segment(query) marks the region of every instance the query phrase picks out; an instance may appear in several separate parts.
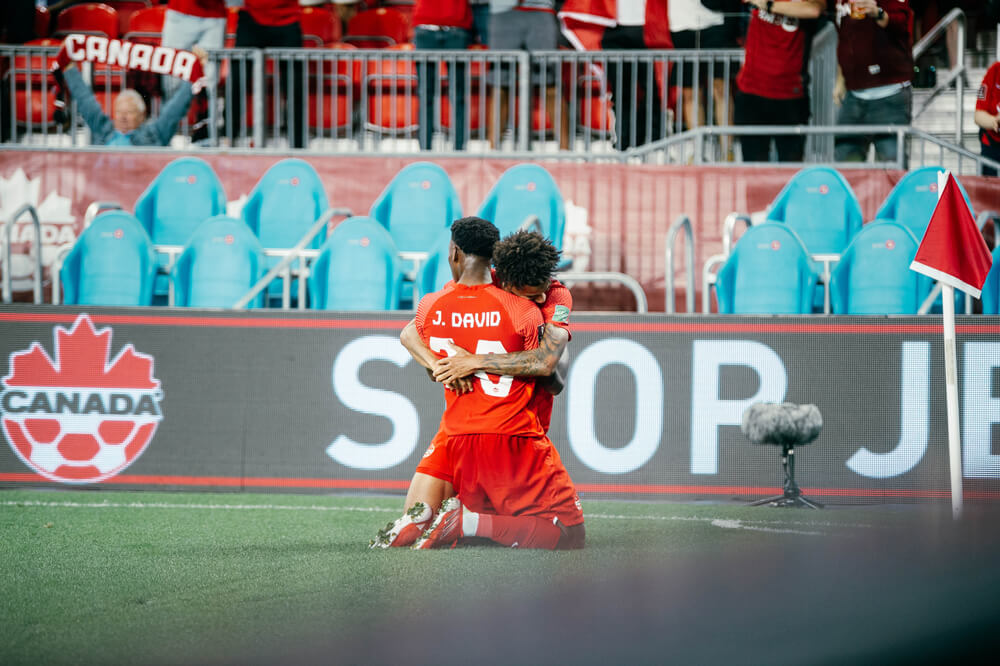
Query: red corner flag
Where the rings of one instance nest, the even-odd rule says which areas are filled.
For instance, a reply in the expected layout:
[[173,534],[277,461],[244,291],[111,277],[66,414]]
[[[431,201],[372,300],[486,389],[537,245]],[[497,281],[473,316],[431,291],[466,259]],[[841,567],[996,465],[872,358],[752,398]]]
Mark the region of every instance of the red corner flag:
[[992,264],[992,256],[954,177],[949,171],[947,180],[910,268],[917,272],[966,292],[976,299],[980,297],[982,287]]

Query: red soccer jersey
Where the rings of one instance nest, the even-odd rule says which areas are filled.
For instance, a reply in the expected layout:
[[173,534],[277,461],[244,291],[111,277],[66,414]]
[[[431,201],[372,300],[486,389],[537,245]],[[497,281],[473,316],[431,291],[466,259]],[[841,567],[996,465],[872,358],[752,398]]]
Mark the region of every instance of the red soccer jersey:
[[301,9],[297,0],[244,0],[244,10],[248,12],[255,22],[263,26],[285,26],[299,21],[301,14]]
[[176,11],[186,15],[205,18],[226,18],[226,6],[224,0],[169,0],[167,4],[168,9]]
[[745,93],[771,99],[799,99],[807,94],[807,70],[812,37],[815,30],[815,21],[774,14],[755,8],[752,12],[745,43],[745,61],[736,79],[737,87]]
[[[419,301],[416,317],[416,327],[424,342],[440,357],[446,356],[446,340],[474,353],[503,353],[535,348],[538,344],[538,330],[543,322],[540,311],[534,303],[509,293],[490,284],[470,286],[456,284],[424,297]],[[473,391],[461,395],[445,390],[446,406],[443,422],[448,435],[493,433],[523,436],[542,436],[544,432],[535,413],[527,408],[535,392],[535,381],[512,377],[477,373]]]
[[[992,115],[996,115],[1000,114],[1000,60],[991,65],[984,77],[979,90],[975,107],[975,110],[985,111]],[[984,130],[989,137],[995,142],[1000,142],[1000,134],[991,130]]]
[[472,12],[468,0],[416,0],[413,11],[412,22],[414,26],[427,25],[454,27],[469,29],[472,25]]
[[[569,317],[572,310],[572,297],[569,289],[554,279],[546,293],[546,300],[540,308],[545,324],[551,324],[565,328],[569,334]],[[529,409],[535,412],[545,432],[549,429],[554,398],[553,394],[543,388],[538,388],[529,404]]]

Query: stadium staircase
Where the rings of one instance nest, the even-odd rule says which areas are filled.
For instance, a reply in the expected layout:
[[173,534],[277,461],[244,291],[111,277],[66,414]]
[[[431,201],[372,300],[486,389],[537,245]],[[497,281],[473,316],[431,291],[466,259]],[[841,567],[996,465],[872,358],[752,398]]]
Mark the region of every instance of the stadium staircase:
[[[966,67],[963,96],[959,106],[953,87],[932,98],[928,106],[927,100],[932,97],[933,87],[914,87],[913,106],[915,112],[927,105],[913,120],[913,126],[950,143],[955,143],[956,116],[961,115],[963,128],[961,145],[974,153],[979,153],[978,129],[972,119],[979,86],[988,68],[996,58],[996,30],[979,32],[975,45],[965,51]],[[917,64],[924,68],[933,66],[938,80],[947,77],[950,66],[946,52],[941,48],[928,54]],[[948,155],[943,166],[953,168],[954,156]]]

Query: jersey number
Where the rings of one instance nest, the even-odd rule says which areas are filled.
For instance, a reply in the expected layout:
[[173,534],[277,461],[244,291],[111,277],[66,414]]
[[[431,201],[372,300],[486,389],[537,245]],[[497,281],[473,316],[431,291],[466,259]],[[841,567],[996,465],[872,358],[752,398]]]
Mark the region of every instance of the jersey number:
[[[501,375],[496,382],[492,381],[487,373],[480,371],[474,374],[479,380],[480,385],[485,395],[501,398],[509,395],[513,381],[513,377],[509,375]],[[455,342],[450,338],[441,338],[432,336],[429,340],[431,350],[439,353],[443,352],[448,356],[455,356],[452,346]],[[507,353],[500,341],[492,340],[478,340],[474,353],[478,354],[501,353]]]

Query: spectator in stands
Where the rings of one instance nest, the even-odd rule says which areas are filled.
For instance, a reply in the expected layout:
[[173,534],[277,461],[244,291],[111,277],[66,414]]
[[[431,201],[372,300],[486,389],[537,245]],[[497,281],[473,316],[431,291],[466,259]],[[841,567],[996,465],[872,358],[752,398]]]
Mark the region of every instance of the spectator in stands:
[[[197,44],[205,49],[220,49],[224,47],[227,13],[225,0],[168,0],[165,14],[161,44],[179,49],[189,50]],[[164,88],[168,95],[180,83],[175,77],[164,77]],[[214,80],[214,71],[205,70],[209,80]]]
[[[159,116],[154,119],[147,119],[145,102],[140,94],[133,89],[124,89],[114,101],[112,119],[106,115],[97,101],[91,88],[83,79],[78,67],[72,62],[63,68],[63,78],[84,120],[91,130],[93,144],[120,146],[167,146],[175,133],[178,124],[187,112],[192,98],[192,85],[184,81],[163,106]],[[191,50],[201,59],[203,67],[207,60],[207,52],[197,46]]]
[[[447,77],[447,86],[439,85],[438,68],[435,63],[418,62],[418,72],[421,116],[418,136],[421,149],[430,150],[437,121],[440,117],[439,106],[435,101],[435,94],[448,94],[452,102],[454,141],[454,150],[463,150],[467,137],[465,78],[467,67],[461,63],[450,66]],[[416,0],[413,15],[415,49],[452,50],[465,50],[471,42],[472,12],[468,0]]]
[[[669,18],[673,47],[677,49],[732,49],[738,46],[734,20],[727,21],[726,14],[739,13],[739,3],[728,0],[668,0]],[[695,114],[695,91],[708,81],[707,62],[700,62],[700,81],[694,81],[695,71],[694,62],[689,60],[674,66],[670,79],[672,85],[681,82],[681,107],[684,127],[690,129],[704,124],[706,101],[699,100],[699,114]],[[722,67],[716,67],[713,73],[712,92],[715,120],[716,125],[728,125],[732,122],[726,113],[733,113]]]
[[[563,24],[564,35],[573,47],[581,50],[604,49],[670,49],[672,45],[668,24],[667,3],[641,0],[566,0],[557,12]],[[607,83],[615,110],[617,147],[621,150],[658,140],[664,135],[663,117],[664,113],[659,77],[650,71],[650,62],[633,63],[625,60],[609,61],[607,68]]]
[[[980,128],[979,132],[982,156],[1000,163],[1000,61],[993,63],[987,71],[979,89],[974,114],[975,123]],[[982,175],[989,176],[997,176],[997,170],[991,167],[982,166]]]
[[[838,33],[838,77],[834,94],[840,105],[837,123],[843,125],[910,125],[912,110],[912,80],[914,69],[912,54],[912,11],[907,0],[830,0]],[[891,161],[897,158],[897,139],[895,134],[869,136],[847,135],[836,137],[836,161],[862,161],[866,158],[869,145],[874,142],[877,161]]]
[[[753,8],[745,43],[745,61],[736,79],[735,125],[803,125],[808,123],[810,112],[808,89],[808,59],[812,38],[816,30],[816,20],[825,9],[825,0],[743,0]],[[740,139],[744,162],[768,162],[772,135],[744,135]],[[773,136],[779,161],[801,162],[804,156],[805,137],[800,135]]]
[[[168,0],[161,40],[162,45],[180,49],[189,50],[196,45],[209,49],[221,49],[224,45],[226,25],[226,0]],[[207,96],[202,92],[193,102],[197,110],[198,122],[193,129],[195,139],[206,138],[208,134],[205,119],[207,115]],[[173,76],[162,76],[162,86],[167,97],[171,96],[181,82]],[[211,83],[215,81],[215,72],[213,67],[206,67],[206,75]]]
[[[490,0],[489,7],[491,12],[489,26],[490,48],[500,50],[551,51],[558,49],[559,30],[555,10],[555,0]],[[569,150],[570,122],[565,101],[555,87],[557,64],[549,60],[544,67],[533,67],[531,74],[532,89],[537,90],[544,86],[546,116],[555,122],[557,102],[562,111],[559,115],[560,149]],[[515,84],[510,67],[503,67],[497,85],[491,86],[487,110],[487,129],[490,145],[495,148],[508,125],[510,90]],[[499,90],[500,122],[497,128],[494,93]]]
[[469,0],[469,2],[473,17],[472,38],[472,42],[485,46],[489,46],[489,26],[491,13],[490,10],[490,0]]
[[[245,0],[238,16],[235,47],[240,48],[252,47],[259,48],[277,47],[302,48],[302,34],[300,22],[301,9],[298,0]],[[297,61],[291,66],[284,59],[277,71],[281,90],[275,90],[273,94],[286,94],[285,105],[285,124],[291,148],[303,148],[306,143],[306,115],[302,63]],[[238,130],[242,127],[243,102],[246,91],[242,90],[243,78],[250,76],[241,59],[234,59],[231,74],[232,85],[226,89],[226,103],[230,110],[231,125],[228,132],[231,138],[238,138]]]

